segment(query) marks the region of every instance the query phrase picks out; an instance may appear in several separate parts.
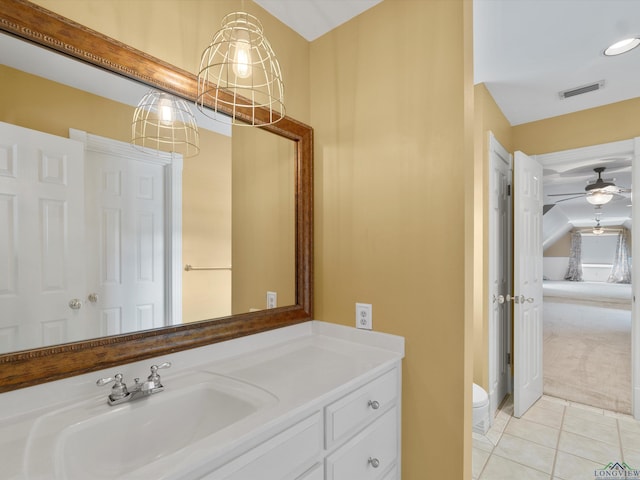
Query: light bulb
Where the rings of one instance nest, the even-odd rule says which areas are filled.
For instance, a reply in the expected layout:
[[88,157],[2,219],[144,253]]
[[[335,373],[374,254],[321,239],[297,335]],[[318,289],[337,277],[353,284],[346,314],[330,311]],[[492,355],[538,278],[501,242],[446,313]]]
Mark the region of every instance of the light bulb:
[[249,33],[245,31],[241,30],[237,32],[237,39],[233,44],[234,49],[233,60],[233,70],[237,77],[242,78],[249,78],[252,74],[251,45],[249,41]]
[[597,191],[587,195],[586,198],[589,203],[593,205],[603,205],[607,203],[612,200],[613,194]]
[[171,100],[166,98],[160,98],[158,102],[158,114],[160,122],[164,124],[170,124],[174,121],[173,114],[173,109]]

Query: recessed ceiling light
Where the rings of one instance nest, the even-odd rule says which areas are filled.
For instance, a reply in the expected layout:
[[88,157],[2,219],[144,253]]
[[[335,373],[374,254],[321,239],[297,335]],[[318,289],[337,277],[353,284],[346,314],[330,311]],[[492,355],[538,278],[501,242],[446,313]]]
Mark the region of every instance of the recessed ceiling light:
[[608,47],[604,52],[604,55],[609,56],[613,56],[622,54],[631,50],[640,45],[640,38],[636,37],[632,37],[617,42]]

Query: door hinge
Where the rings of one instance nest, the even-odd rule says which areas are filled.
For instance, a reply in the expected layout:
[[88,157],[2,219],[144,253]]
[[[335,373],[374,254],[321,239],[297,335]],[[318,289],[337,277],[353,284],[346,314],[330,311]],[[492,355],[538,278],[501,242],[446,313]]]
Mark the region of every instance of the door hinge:
[[511,365],[511,354],[509,353],[507,353],[507,364],[510,365]]
[[511,196],[511,185],[509,185],[511,184],[507,185],[507,196]]

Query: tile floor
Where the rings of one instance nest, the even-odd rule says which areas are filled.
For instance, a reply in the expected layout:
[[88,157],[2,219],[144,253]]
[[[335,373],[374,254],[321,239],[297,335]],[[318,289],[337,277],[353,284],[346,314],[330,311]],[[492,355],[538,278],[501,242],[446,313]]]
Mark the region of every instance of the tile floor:
[[590,480],[596,478],[595,472],[611,462],[624,462],[631,467],[640,469],[640,423],[629,416],[590,407],[544,395],[521,419],[512,417],[513,405],[509,398],[498,412],[493,425],[486,436],[473,433],[473,480]]

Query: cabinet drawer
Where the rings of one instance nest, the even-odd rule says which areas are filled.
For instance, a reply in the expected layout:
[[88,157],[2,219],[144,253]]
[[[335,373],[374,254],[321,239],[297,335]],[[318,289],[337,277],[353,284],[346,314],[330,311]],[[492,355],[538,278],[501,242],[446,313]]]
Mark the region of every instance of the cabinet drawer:
[[343,440],[355,433],[378,416],[391,404],[395,402],[398,390],[398,369],[394,369],[386,373],[326,407],[326,448],[330,448],[335,443]]
[[[321,415],[319,412],[287,429],[228,463],[203,478],[209,480],[245,480],[249,479],[276,480],[295,478],[294,475],[300,475],[314,463],[322,449],[322,424]],[[315,479],[312,475],[309,479]]]
[[394,406],[367,428],[340,448],[326,459],[326,480],[376,480],[381,479],[383,474],[397,462],[398,452],[398,438],[397,407]]

